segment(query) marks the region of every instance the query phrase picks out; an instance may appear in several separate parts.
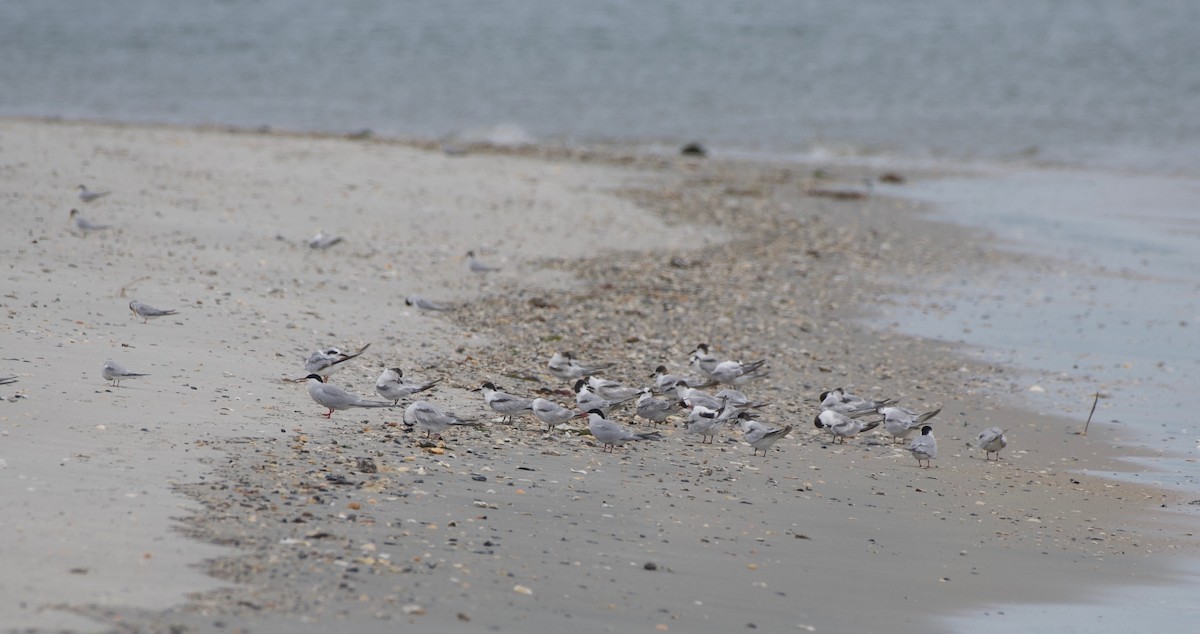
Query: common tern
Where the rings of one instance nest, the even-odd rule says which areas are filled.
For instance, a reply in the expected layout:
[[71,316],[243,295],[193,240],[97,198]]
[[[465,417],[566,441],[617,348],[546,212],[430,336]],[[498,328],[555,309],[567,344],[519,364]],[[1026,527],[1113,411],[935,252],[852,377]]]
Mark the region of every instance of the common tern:
[[434,387],[441,379],[425,382],[409,382],[404,378],[402,370],[398,368],[390,368],[384,370],[378,378],[375,387],[378,394],[384,398],[393,400],[394,404],[398,404],[399,400]]
[[482,384],[478,391],[482,392],[485,401],[492,410],[503,415],[505,422],[509,422],[515,414],[532,413],[532,399],[515,396],[498,390],[494,384],[489,381]]
[[307,390],[312,399],[330,410],[323,416],[329,419],[335,410],[344,410],[352,408],[369,408],[394,407],[393,403],[385,401],[368,401],[357,395],[336,386],[325,383],[323,376],[314,372],[305,377],[307,386]]
[[603,398],[615,403],[621,403],[638,397],[642,391],[639,388],[627,387],[614,380],[604,379],[590,375],[587,379],[589,388],[595,393]]
[[85,185],[82,184],[77,187],[78,191],[78,196],[82,202],[89,203],[110,194],[110,191],[95,191],[91,190]]
[[893,442],[906,439],[914,432],[919,430],[923,423],[940,413],[941,408],[919,414],[907,409],[893,406],[887,406],[877,409],[878,413],[884,416],[883,423],[884,430],[893,435]]
[[341,364],[362,354],[370,345],[371,345],[369,342],[353,354],[346,354],[336,347],[315,351],[306,359],[304,367],[305,371],[311,374],[319,374],[326,378],[341,367]]
[[600,410],[606,417],[613,407],[627,401],[617,402],[606,399],[598,395],[591,391],[585,379],[579,379],[574,386],[574,390],[576,393],[576,402],[581,412],[588,412],[594,409]]
[[329,234],[320,231],[306,241],[307,246],[316,250],[322,250],[327,249],[343,241],[343,237]]
[[403,417],[404,422],[426,432],[428,437],[436,433],[439,437],[442,431],[451,426],[480,426],[480,424],[472,420],[461,417],[453,413],[445,411],[426,401],[415,401],[406,408]]
[[602,443],[604,451],[611,453],[614,447],[630,441],[659,440],[660,436],[658,431],[644,432],[633,432],[618,424],[605,418],[601,410],[592,410],[588,412],[589,424],[589,431],[598,442]]
[[978,436],[977,446],[981,449],[985,450],[985,460],[990,459],[990,453],[996,453],[999,461],[999,454],[1000,450],[1006,447],[1008,443],[1005,435],[1005,431],[998,427],[991,427],[981,432]]
[[113,386],[119,386],[121,380],[131,378],[147,376],[149,374],[132,372],[117,362],[110,359],[105,362],[102,367],[102,374],[106,381],[112,382]]
[[921,428],[921,435],[913,439],[908,449],[917,460],[920,467],[924,461],[924,468],[929,468],[931,464],[931,460],[937,457],[937,445],[935,437],[932,434],[932,427],[928,425]]
[[818,399],[823,410],[830,410],[851,417],[856,417],[876,413],[878,409],[886,406],[892,403],[892,399],[874,400],[869,400],[859,396],[848,393],[842,388],[836,388],[819,394]]
[[722,360],[710,354],[707,344],[701,342],[691,354],[691,364],[715,381],[721,383],[740,385],[752,380],[769,376],[769,371],[762,369],[766,362],[765,359],[749,363],[744,363],[734,360]]
[[680,384],[675,387],[675,395],[678,400],[682,402],[688,407],[694,407],[699,405],[716,410],[721,408],[724,404],[722,400],[717,398],[712,394]]
[[755,455],[760,449],[765,457],[770,448],[779,440],[787,436],[794,429],[790,424],[782,428],[772,427],[752,419],[743,419],[742,428],[744,440],[754,448]]
[[697,388],[708,385],[710,381],[685,377],[680,375],[670,374],[665,366],[659,364],[651,376],[655,379],[655,388],[657,392],[664,393],[675,390],[678,385],[682,385],[691,388]]
[[726,388],[716,392],[715,397],[720,400],[726,408],[734,410],[733,414],[750,409],[757,409],[769,405],[769,403],[752,401],[741,391],[729,388]]
[[879,425],[880,421],[863,422],[832,410],[824,410],[815,417],[814,424],[817,428],[824,428],[834,435],[836,443],[844,443],[845,439],[853,437],[864,431],[868,431]]
[[466,257],[468,260],[468,269],[473,273],[484,275],[491,272],[501,271],[500,267],[490,265],[479,260],[473,250],[467,252]]
[[685,425],[685,433],[701,436],[701,442],[711,444],[715,438],[718,430],[726,421],[720,417],[721,411],[711,409],[700,405],[693,407],[686,420]]
[[71,209],[69,213],[69,219],[73,220],[76,227],[85,234],[95,231],[105,230],[111,228],[111,225],[96,224],[88,220],[76,209]]
[[533,415],[542,422],[547,424],[550,430],[574,418],[582,417],[585,415],[577,410],[564,407],[556,403],[543,398],[534,398],[531,404]]
[[637,416],[658,423],[665,422],[669,416],[679,410],[678,402],[654,398],[650,388],[644,388],[635,405]]
[[134,315],[142,319],[143,323],[147,323],[149,319],[178,314],[176,309],[160,309],[150,305],[134,300],[129,303],[129,308]]
[[443,312],[452,310],[451,306],[435,302],[419,295],[410,295],[405,298],[405,305],[412,306],[424,311]]
[[573,381],[599,372],[612,367],[612,363],[607,363],[591,365],[585,365],[574,359],[571,352],[555,352],[546,365],[552,375],[564,381]]

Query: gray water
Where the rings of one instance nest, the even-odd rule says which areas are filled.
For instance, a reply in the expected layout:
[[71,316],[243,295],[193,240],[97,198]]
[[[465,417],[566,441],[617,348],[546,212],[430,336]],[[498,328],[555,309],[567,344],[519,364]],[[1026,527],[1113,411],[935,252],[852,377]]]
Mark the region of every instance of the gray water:
[[[918,1],[720,0],[460,2],[265,0],[0,0],[0,114],[344,132],[370,129],[380,134],[422,139],[456,136],[577,144],[608,142],[667,147],[698,140],[718,153],[893,162],[990,165],[980,177],[929,182],[895,189],[939,205],[945,218],[994,232],[1005,247],[1062,259],[1034,277],[995,270],[957,272],[917,294],[942,302],[940,311],[892,316],[901,331],[967,343],[994,360],[1029,369],[1044,392],[1030,394],[1031,401],[1082,418],[1096,388],[1108,394],[1097,419],[1174,455],[1133,474],[1188,488],[1200,483],[1194,459],[1200,432],[1188,403],[1200,375],[1200,258],[1200,3],[1193,0]],[[1120,588],[1100,606],[1004,606],[1008,619],[972,615],[951,623],[957,629],[1046,626],[1045,631],[1181,630],[1195,623],[1189,575],[1168,593]]]
[[1195,173],[1200,165],[1200,4],[1192,0],[1070,0],[1016,3],[1003,0],[854,1],[780,0],[737,2],[710,0],[461,2],[266,0],[243,2],[228,0],[5,0],[0,3],[0,114],[183,123],[210,123],[341,132],[367,128],[383,134],[428,138],[506,125],[544,141],[689,142],[764,152],[1041,160],[1074,164]]

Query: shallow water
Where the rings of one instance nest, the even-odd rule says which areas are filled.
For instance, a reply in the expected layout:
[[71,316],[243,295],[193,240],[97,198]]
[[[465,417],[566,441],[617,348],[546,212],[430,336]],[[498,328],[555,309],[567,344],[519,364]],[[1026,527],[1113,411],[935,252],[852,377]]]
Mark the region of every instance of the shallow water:
[[719,148],[841,156],[879,155],[993,159],[1012,158],[1196,173],[1200,160],[1200,39],[1194,37],[1200,6],[1191,0],[1067,0],[1049,3],[863,0],[851,3],[781,0],[741,3],[700,0],[656,2],[530,0],[518,3],[436,3],[347,0],[174,1],[5,0],[0,12],[0,113],[180,123],[208,123],[341,132],[368,128],[383,134],[435,138],[454,133],[572,141],[700,141]]

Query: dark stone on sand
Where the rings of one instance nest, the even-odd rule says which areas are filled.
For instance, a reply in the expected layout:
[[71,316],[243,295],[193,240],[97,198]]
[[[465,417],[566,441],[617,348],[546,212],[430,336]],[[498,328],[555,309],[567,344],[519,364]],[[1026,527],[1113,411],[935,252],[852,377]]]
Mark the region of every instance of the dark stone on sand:
[[698,142],[692,142],[683,146],[680,151],[681,155],[685,156],[698,157],[703,158],[707,156],[707,151],[705,147]]

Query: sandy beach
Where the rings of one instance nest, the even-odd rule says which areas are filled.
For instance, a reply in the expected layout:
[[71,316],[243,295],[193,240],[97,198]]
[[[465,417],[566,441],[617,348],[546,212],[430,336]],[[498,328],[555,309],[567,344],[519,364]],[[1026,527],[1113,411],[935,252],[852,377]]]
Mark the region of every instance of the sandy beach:
[[[1171,562],[1197,553],[1182,494],[1082,475],[1080,470],[1120,470],[1120,431],[1034,413],[1019,408],[1023,386],[1009,369],[971,361],[950,346],[866,328],[860,318],[886,312],[887,279],[950,271],[960,262],[1017,257],[992,251],[983,236],[925,220],[918,205],[875,195],[837,197],[812,193],[857,190],[868,169],[803,167],[548,149],[465,148],[464,153],[383,140],[0,119],[0,188],[6,217],[1,376],[18,376],[0,404],[0,626],[9,631],[392,631],[406,623],[433,631],[558,632],[573,626],[589,631],[949,631],[942,617],[967,614],[1004,620],[991,606],[1019,602],[1080,601],[1116,583],[1173,583]],[[658,426],[664,440],[603,452],[590,436],[573,430],[542,431],[532,418],[500,424],[473,390],[487,379],[516,394],[572,403],[570,388],[545,370],[555,350],[616,364],[607,377],[642,386],[657,364],[688,374],[687,355],[701,341],[728,358],[767,359],[771,376],[741,389],[765,402],[763,421],[796,428],[762,458],[730,427],[705,446],[673,424]],[[369,349],[333,376],[335,384],[369,398],[384,367],[441,382],[427,400],[485,423],[430,442],[400,421],[404,408],[339,411],[328,420],[299,384],[305,356],[321,347],[359,348]],[[818,392],[840,386],[919,410],[943,408],[933,421],[941,452],[927,471],[883,433],[866,433],[841,446],[813,426]],[[1011,444],[995,462],[966,444],[993,424],[1007,429]],[[106,358],[148,375],[112,387],[100,375]],[[403,300],[414,293],[457,306],[447,313],[421,313]],[[144,323],[129,312],[132,299],[179,312]],[[462,256],[471,249],[502,270],[484,276],[469,272]],[[109,229],[83,232],[67,219],[71,208]],[[305,244],[318,231],[344,238],[326,250]],[[76,197],[79,184],[112,193],[88,204]],[[621,424],[652,427],[617,409]]]

